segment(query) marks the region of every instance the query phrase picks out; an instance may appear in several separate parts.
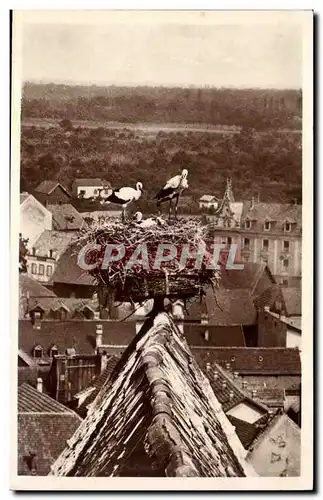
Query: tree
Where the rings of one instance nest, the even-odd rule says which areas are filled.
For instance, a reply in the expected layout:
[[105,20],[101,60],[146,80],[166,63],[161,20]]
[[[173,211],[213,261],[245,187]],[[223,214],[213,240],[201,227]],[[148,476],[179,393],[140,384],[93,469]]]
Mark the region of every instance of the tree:
[[73,130],[73,125],[70,119],[65,118],[61,120],[59,124],[61,128],[65,131],[69,131]]
[[27,271],[27,261],[26,256],[28,252],[27,248],[27,244],[29,240],[23,238],[21,233],[19,233],[19,273],[26,273]]

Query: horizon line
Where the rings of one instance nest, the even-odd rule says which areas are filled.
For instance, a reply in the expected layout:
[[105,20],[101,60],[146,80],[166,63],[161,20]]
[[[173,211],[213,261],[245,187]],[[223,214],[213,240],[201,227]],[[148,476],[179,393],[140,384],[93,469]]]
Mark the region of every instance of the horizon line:
[[157,88],[178,89],[176,88],[185,89],[196,89],[213,90],[217,89],[244,90],[269,90],[286,91],[290,90],[302,92],[302,87],[298,86],[288,86],[284,87],[274,86],[251,86],[243,85],[239,86],[229,85],[231,86],[205,84],[201,85],[184,83],[180,84],[171,83],[167,84],[163,83],[155,83],[151,82],[147,83],[142,82],[140,83],[130,83],[94,82],[90,83],[65,80],[49,80],[27,79],[22,81],[23,85],[29,84],[40,85],[65,85],[71,87],[102,87],[106,88],[113,87],[120,88],[124,87],[133,88]]

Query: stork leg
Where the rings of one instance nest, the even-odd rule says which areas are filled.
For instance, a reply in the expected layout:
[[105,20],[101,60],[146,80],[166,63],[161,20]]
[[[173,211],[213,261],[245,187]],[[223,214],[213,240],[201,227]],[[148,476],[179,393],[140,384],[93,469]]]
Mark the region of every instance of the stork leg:
[[125,223],[125,209],[123,206],[122,211],[122,222]]
[[169,204],[169,213],[168,217],[170,221],[172,209],[172,200],[170,197]]
[[178,201],[179,203],[179,194],[177,194],[175,200],[175,219],[177,219]]

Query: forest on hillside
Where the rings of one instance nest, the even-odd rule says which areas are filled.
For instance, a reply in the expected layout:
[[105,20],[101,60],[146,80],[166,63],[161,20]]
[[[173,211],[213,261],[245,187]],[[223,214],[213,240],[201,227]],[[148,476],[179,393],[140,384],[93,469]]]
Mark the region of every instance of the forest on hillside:
[[274,131],[262,132],[244,126],[238,134],[228,134],[184,131],[170,132],[159,131],[154,134],[148,134],[140,130],[106,128],[101,126],[89,128],[75,125],[66,118],[49,127],[22,125],[21,132],[21,190],[32,192],[41,181],[49,179],[59,181],[69,189],[76,177],[99,177],[111,183],[113,187],[133,185],[140,180],[144,186],[144,195],[141,201],[141,208],[149,210],[154,206],[151,201],[157,190],[164,185],[165,181],[185,167],[189,172],[189,189],[186,194],[190,197],[191,212],[198,206],[198,199],[204,194],[212,194],[218,197],[222,197],[227,176],[232,176],[235,199],[248,199],[259,194],[261,201],[289,202],[295,197],[301,200],[302,161],[301,146],[301,134]]
[[46,118],[80,120],[93,120],[116,121],[124,123],[142,122],[153,123],[200,123],[214,125],[248,127],[258,130],[301,129],[302,94],[300,90],[201,88],[134,87],[126,87],[72,86],[60,84],[37,84],[28,82],[24,85],[22,97],[22,119],[35,118]]

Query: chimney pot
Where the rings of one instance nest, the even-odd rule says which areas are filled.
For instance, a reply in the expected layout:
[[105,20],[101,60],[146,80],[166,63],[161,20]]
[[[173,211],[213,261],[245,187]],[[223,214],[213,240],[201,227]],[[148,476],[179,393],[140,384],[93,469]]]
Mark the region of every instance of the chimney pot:
[[217,380],[218,376],[218,372],[216,371],[214,371],[213,376],[214,380]]
[[208,372],[211,368],[211,364],[212,363],[208,362],[206,364],[206,369]]
[[238,379],[239,374],[236,370],[233,374],[234,375],[234,379]]
[[232,400],[234,396],[234,393],[231,389],[229,395],[230,400]]
[[256,398],[257,392],[256,388],[255,390],[254,388],[252,391],[252,398]]
[[242,386],[244,389],[247,388],[248,384],[249,383],[245,380],[242,381]]
[[97,324],[96,327],[96,347],[98,348],[102,346],[103,329],[101,324]]
[[222,388],[223,390],[226,389],[227,385],[226,381],[223,381],[222,384]]
[[250,209],[253,209],[255,205],[255,199],[253,196],[251,199],[251,204]]
[[43,381],[41,377],[38,377],[37,380],[37,391],[41,393],[43,392]]
[[229,364],[231,363],[227,362],[226,365],[225,364],[227,370],[230,370],[231,365]]
[[103,352],[101,356],[101,373],[106,369],[107,365],[108,356],[106,352]]

